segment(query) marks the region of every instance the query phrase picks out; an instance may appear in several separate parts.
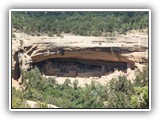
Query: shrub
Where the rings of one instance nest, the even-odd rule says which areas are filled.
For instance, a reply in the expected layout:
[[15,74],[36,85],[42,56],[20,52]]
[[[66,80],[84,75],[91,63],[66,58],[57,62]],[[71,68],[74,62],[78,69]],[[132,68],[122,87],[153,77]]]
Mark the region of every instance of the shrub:
[[[93,81],[90,85],[86,85],[84,88],[78,87],[78,81],[75,80],[72,85],[69,79],[65,79],[67,80],[62,84],[58,84],[53,78],[46,78],[42,77],[40,72],[38,68],[36,66],[35,68],[29,71],[24,72],[22,76],[24,83],[23,83],[26,87],[25,91],[22,92],[13,90],[12,94],[13,98],[12,97],[13,106],[16,107],[26,107],[23,100],[27,99],[28,100],[38,101],[43,104],[39,104],[39,108],[40,107],[46,108],[46,104],[44,103],[53,104],[63,108],[104,108],[105,106],[109,108],[148,108],[148,81],[148,73],[146,69],[144,69],[144,72],[137,74],[135,81],[133,83],[124,76],[119,76],[118,78],[114,78],[105,86],[100,84]],[[107,105],[102,104],[106,101]],[[17,98],[19,99],[14,99]]]
[[30,107],[26,102],[26,101],[23,96],[23,93],[21,91],[17,90],[14,88],[12,88],[12,108],[30,108]]
[[42,35],[38,32],[37,31],[36,36],[40,36]]
[[134,93],[131,97],[131,99],[130,104],[132,108],[148,108],[149,107],[148,92],[148,86],[144,86],[146,87],[135,87],[134,89]]
[[53,33],[49,32],[48,31],[48,36],[51,37],[53,37]]
[[16,36],[13,32],[12,34],[12,38],[16,38]]
[[134,84],[137,88],[138,87],[148,86],[148,66],[144,67],[142,72],[139,72],[136,76],[135,81],[134,79]]
[[35,108],[48,108],[48,105],[46,103],[42,102],[39,102],[39,100],[36,104]]
[[133,87],[132,83],[128,80],[127,79],[125,76],[119,76],[117,79],[115,78],[112,79],[107,86],[105,92],[106,90],[106,98],[108,102],[108,107],[111,108],[128,108],[130,107],[129,103],[130,101],[130,97],[132,93],[133,89]]

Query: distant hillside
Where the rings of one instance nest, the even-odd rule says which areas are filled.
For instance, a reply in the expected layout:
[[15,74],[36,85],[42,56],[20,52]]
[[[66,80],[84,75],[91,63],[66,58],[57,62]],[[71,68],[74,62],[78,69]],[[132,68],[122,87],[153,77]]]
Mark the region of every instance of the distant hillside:
[[59,35],[64,32],[65,33],[70,33],[77,34],[85,36],[100,36],[105,33],[109,32],[111,33],[114,31],[116,31],[123,34],[127,31],[133,29],[143,29],[148,27],[148,12],[144,12],[143,11],[139,12],[12,12],[12,28],[15,28],[21,31],[31,35],[35,35],[39,36],[43,33],[50,35],[48,36],[53,36],[54,34]]

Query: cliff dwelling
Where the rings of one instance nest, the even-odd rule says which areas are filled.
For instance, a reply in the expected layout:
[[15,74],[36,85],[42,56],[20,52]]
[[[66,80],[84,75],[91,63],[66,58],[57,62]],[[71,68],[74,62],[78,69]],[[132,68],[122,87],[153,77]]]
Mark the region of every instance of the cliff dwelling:
[[[12,59],[12,79],[19,81],[22,75],[21,71],[24,70],[28,71],[36,66],[38,67],[42,75],[51,77],[54,76],[61,79],[63,76],[65,80],[67,77],[74,78],[88,78],[93,77],[101,79],[105,76],[106,77],[111,74],[115,74],[115,71],[119,71],[116,74],[130,74],[127,70],[131,70],[133,71],[137,68],[139,69],[142,65],[148,63],[148,59],[147,52],[148,49],[147,44],[147,35],[138,35],[142,37],[129,36],[127,42],[126,41],[123,36],[117,37],[116,40],[109,41],[104,37],[91,37],[67,35],[67,33],[64,38],[46,37],[42,36],[36,37],[38,36],[34,36],[24,35],[28,37],[21,42],[21,38],[24,37],[23,33],[15,33],[17,37],[13,38]],[[110,79],[109,77],[105,79]],[[23,43],[23,45],[20,44]],[[145,42],[144,40],[145,37]]]
[[79,59],[75,59],[57,58],[55,59],[51,59],[33,64],[33,65],[38,67],[40,70],[42,74],[49,76],[66,77],[101,77],[101,76],[115,71],[116,70],[121,70],[125,72],[127,68],[127,63],[123,62],[113,62],[109,61],[95,60],[86,59],[88,60]]
[[[144,9],[136,11],[132,10],[125,11],[109,10],[74,10],[55,10],[38,10],[40,9],[30,10],[25,9],[23,10],[14,9],[9,11],[9,74],[9,96],[10,111],[22,110],[24,107],[27,111],[33,109],[50,109],[46,111],[57,111],[64,109],[113,109],[126,109],[131,108],[142,109],[146,110],[150,108],[150,85],[151,71],[150,67],[151,63],[151,52],[150,48],[151,40],[150,17],[151,10]],[[59,110],[53,110],[54,108]]]

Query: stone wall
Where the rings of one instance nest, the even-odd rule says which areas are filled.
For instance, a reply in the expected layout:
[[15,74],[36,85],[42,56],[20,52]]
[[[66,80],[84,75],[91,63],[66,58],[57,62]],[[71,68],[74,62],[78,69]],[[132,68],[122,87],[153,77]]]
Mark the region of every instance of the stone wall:
[[[34,65],[38,67],[42,73],[43,74],[48,76],[52,76],[69,77],[77,77],[75,76],[82,77],[100,77],[105,74],[109,72],[109,71],[113,71],[112,72],[116,70],[123,70],[127,69],[127,63],[109,62],[105,61],[105,64],[104,65],[104,61],[99,61],[98,60],[99,64],[93,64],[97,62],[97,61],[88,60],[70,59],[51,59],[42,63],[40,62]],[[99,63],[102,62],[102,64]]]

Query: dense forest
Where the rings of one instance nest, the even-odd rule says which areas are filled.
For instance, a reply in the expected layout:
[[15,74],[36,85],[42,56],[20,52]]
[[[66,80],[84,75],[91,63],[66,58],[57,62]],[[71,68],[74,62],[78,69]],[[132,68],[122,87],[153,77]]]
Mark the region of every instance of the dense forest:
[[124,76],[120,76],[117,78],[113,78],[110,82],[105,85],[102,85],[98,83],[94,82],[93,82],[89,85],[85,85],[87,86],[82,88],[78,86],[78,81],[74,81],[74,83],[71,83],[69,79],[65,79],[67,80],[62,84],[58,84],[53,78],[48,78],[42,77],[40,71],[36,67],[30,71],[26,72],[23,72],[23,84],[25,88],[21,91],[17,90],[14,89],[16,88],[12,88],[12,108],[27,108],[31,107],[27,105],[25,101],[30,100],[35,101],[39,103],[39,107],[38,105],[37,108],[47,108],[47,104],[53,104],[61,108],[145,108],[149,108],[148,87],[148,68],[144,68],[143,72],[141,73],[137,73],[137,74],[136,78],[132,82],[129,80]]
[[36,35],[38,36],[42,34],[48,34],[48,36],[58,35],[59,36],[63,33],[71,33],[76,35],[91,36],[99,36],[104,35],[107,33],[118,32],[124,34],[125,34],[126,31],[134,29],[143,29],[148,27],[148,12],[142,12],[144,11],[138,12],[87,12],[18,12],[14,11],[13,13],[12,11],[12,28],[16,28],[18,30],[26,33],[32,35]]

